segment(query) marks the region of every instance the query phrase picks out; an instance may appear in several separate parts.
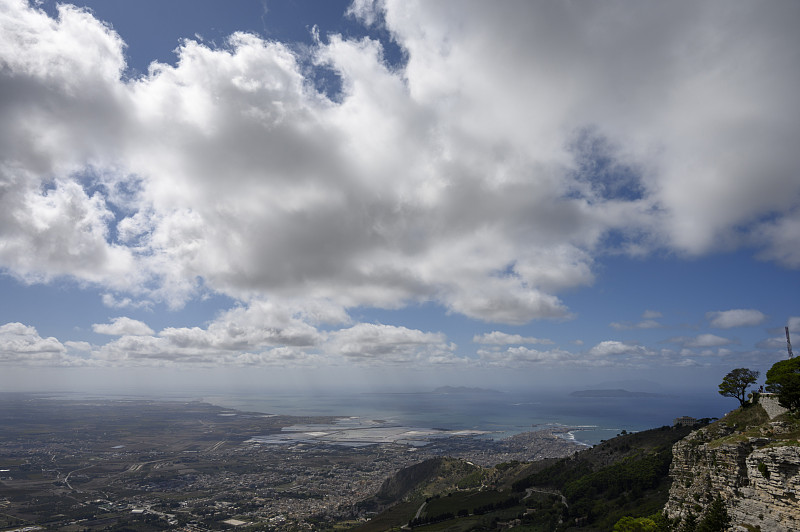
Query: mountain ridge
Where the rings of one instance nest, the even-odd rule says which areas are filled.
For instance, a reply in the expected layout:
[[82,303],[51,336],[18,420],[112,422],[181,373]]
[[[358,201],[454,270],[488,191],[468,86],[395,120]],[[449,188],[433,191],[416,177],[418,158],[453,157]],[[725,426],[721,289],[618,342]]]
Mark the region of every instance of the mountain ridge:
[[629,391],[625,389],[618,388],[616,389],[592,389],[573,391],[569,395],[575,397],[606,398],[643,397],[664,397],[666,394],[636,391]]

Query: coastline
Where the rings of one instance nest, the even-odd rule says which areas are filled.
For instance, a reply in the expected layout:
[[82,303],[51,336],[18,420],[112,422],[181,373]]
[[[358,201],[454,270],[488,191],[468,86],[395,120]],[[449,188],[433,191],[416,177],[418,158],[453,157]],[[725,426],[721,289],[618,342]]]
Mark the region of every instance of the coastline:
[[222,408],[278,416],[344,418],[352,417],[382,421],[403,426],[486,432],[488,437],[498,439],[548,427],[572,427],[574,441],[585,446],[597,445],[623,431],[634,432],[671,424],[675,417],[686,415],[698,418],[720,416],[727,407],[726,400],[713,393],[668,395],[638,398],[635,402],[625,398],[590,398],[572,397],[567,392],[555,394],[537,391],[478,394],[421,394],[303,391],[292,392],[195,390],[177,391],[154,395],[107,393],[50,392],[36,395],[67,400],[123,400],[205,402]]
[[371,395],[382,400],[365,402],[362,394],[345,394],[308,396],[299,394],[264,396],[241,395],[235,396],[204,396],[203,401],[222,407],[281,415],[328,416],[343,419],[381,420],[393,425],[418,428],[481,433],[487,438],[496,440],[505,439],[523,433],[540,431],[544,429],[556,429],[560,434],[563,427],[569,427],[572,434],[561,438],[582,447],[589,447],[617,434],[625,427],[629,432],[649,428],[649,424],[635,425],[618,421],[596,420],[591,412],[584,413],[581,409],[566,410],[560,400],[543,401],[540,397],[518,396],[507,394],[481,394],[476,396],[467,394],[412,394],[384,393]]

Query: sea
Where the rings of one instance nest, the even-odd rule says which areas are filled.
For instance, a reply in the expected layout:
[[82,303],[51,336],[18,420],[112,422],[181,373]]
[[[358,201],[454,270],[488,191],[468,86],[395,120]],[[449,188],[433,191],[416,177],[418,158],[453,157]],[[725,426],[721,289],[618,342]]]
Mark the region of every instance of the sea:
[[718,418],[737,406],[735,401],[712,393],[680,393],[630,397],[578,397],[565,393],[518,392],[444,393],[282,393],[276,394],[254,393],[230,393],[204,396],[201,400],[215,405],[243,411],[296,416],[330,416],[344,418],[382,421],[393,425],[434,429],[482,431],[489,437],[498,439],[524,432],[549,428],[565,428],[564,437],[585,445],[595,445],[624,431],[635,432],[672,424],[675,417]]

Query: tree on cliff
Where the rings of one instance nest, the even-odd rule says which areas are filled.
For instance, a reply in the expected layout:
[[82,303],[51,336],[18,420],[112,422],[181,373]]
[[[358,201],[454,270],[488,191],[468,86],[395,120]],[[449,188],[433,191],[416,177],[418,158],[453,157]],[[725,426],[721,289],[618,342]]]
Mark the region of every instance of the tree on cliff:
[[651,519],[644,517],[634,518],[630,516],[626,516],[617,521],[613,528],[613,532],[659,532],[656,523]]
[[766,373],[766,389],[770,392],[777,393],[779,402],[782,406],[794,410],[800,409],[800,356],[776,362]]
[[723,532],[728,529],[731,519],[729,515],[725,504],[720,495],[717,495],[713,502],[709,506],[703,518],[699,523],[695,532]]
[[746,368],[736,368],[728,373],[723,379],[722,383],[719,386],[719,394],[723,396],[735,398],[739,400],[741,406],[745,405],[747,388],[756,383],[759,377],[760,373]]
[[678,527],[678,532],[696,532],[697,526],[697,519],[695,515],[689,512],[685,517],[682,522],[679,528]]
[[669,532],[674,529],[673,523],[663,514],[658,513],[645,517],[639,517],[635,518],[630,516],[624,516],[615,524],[612,530],[614,532]]

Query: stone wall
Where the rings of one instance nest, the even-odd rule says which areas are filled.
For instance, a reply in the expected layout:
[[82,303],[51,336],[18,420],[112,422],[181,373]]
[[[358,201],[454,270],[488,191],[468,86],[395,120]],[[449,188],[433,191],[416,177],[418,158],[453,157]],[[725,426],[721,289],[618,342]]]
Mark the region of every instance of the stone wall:
[[759,394],[758,399],[758,403],[762,406],[769,416],[771,420],[789,410],[779,405],[777,396],[764,394]]

